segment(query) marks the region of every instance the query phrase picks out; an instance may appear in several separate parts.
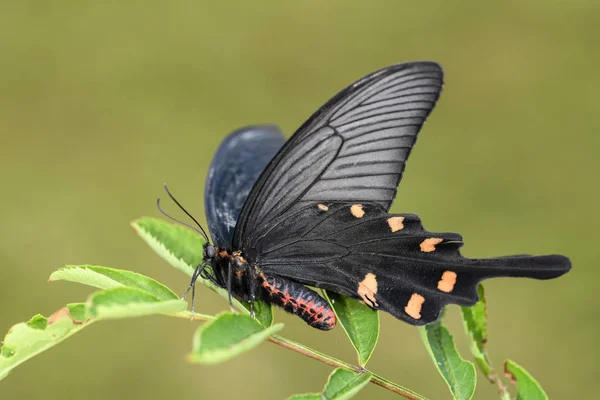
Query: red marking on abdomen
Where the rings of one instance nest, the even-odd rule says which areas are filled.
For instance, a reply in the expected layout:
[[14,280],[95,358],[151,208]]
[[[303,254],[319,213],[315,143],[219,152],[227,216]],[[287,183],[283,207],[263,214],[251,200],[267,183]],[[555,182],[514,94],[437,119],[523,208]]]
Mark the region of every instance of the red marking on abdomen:
[[262,280],[262,286],[266,291],[271,302],[300,317],[311,326],[323,330],[330,330],[335,326],[337,321],[334,312],[326,301],[314,291],[303,285],[280,277],[265,277],[262,273],[258,275]]

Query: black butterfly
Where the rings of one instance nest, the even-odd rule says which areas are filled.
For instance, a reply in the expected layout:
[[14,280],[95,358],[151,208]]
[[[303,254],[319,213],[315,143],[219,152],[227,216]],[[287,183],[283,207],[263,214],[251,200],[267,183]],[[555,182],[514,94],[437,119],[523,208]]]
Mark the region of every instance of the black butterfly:
[[280,306],[303,319],[313,327],[325,330],[335,327],[336,318],[328,303],[316,292],[304,285],[322,288],[361,300],[371,308],[385,311],[412,325],[422,325],[435,321],[446,304],[472,306],[478,299],[476,287],[481,280],[494,277],[556,278],[570,270],[570,259],[559,255],[535,256],[524,255],[482,259],[467,259],[458,252],[464,241],[458,233],[429,233],[415,214],[388,214],[417,135],[440,95],[444,74],[438,64],[429,61],[394,65],[370,74],[341,91],[309,118],[287,142],[275,126],[256,126],[235,131],[222,143],[212,162],[206,184],[205,198],[209,228],[215,246],[205,245],[203,263],[196,268],[190,287],[200,275],[228,291],[243,302],[258,299]]

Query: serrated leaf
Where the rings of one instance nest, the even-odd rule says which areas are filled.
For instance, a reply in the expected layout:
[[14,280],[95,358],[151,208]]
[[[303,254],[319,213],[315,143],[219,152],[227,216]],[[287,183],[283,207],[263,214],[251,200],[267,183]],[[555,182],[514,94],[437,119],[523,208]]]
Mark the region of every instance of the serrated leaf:
[[[187,309],[187,302],[175,299],[164,300],[139,288],[120,286],[93,293],[86,303],[74,303],[68,304],[47,318],[37,314],[28,321],[20,323],[13,326],[6,335],[0,351],[0,379],[6,377],[11,370],[30,358],[52,347],[89,324],[100,319],[135,317],[145,315],[171,313],[183,311]],[[165,294],[163,290],[158,294]]]
[[[63,307],[48,318],[38,315],[34,316],[30,321],[16,324],[9,330],[4,339],[0,354],[0,379],[6,377],[11,370],[32,357],[57,344],[91,323],[93,321],[87,321],[83,322],[73,317],[69,311],[69,307]],[[71,309],[75,310],[79,309],[79,305],[84,303],[70,304]]]
[[144,275],[129,271],[98,266],[84,265],[70,265],[53,272],[50,276],[49,281],[64,280],[84,284],[102,289],[108,289],[123,286],[133,288],[137,288],[149,293],[162,300],[175,300],[179,297],[166,286]]
[[[196,266],[203,262],[203,248],[206,242],[202,236],[182,226],[171,224],[156,218],[144,217],[132,222],[131,225],[139,236],[160,256],[168,262],[174,267],[191,277]],[[206,281],[200,278],[199,280]]]
[[364,367],[370,358],[377,344],[379,336],[379,313],[365,305],[354,299],[349,297],[343,296],[333,292],[324,291],[326,297],[333,309],[339,322],[346,333],[357,353],[358,357],[359,365]]
[[172,313],[187,310],[187,303],[182,300],[163,300],[141,289],[124,287],[117,287],[93,293],[88,300],[89,316],[96,318],[126,318],[157,314]]
[[539,383],[522,367],[511,360],[507,360],[505,363],[504,368],[505,373],[517,387],[517,396],[516,400],[548,400],[548,396],[544,391]]
[[419,328],[420,333],[423,341],[438,370],[446,382],[454,398],[458,400],[468,400],[472,398],[476,384],[476,374],[474,364],[461,358],[456,348],[452,337],[446,328],[442,324],[439,320],[436,322]]
[[342,368],[337,368],[330,374],[323,390],[321,393],[311,393],[295,395],[291,396],[286,400],[346,400],[353,397],[363,388],[368,384],[372,377],[372,373],[368,371],[362,373],[358,373]]
[[487,341],[487,315],[485,295],[483,284],[478,286],[479,301],[473,307],[461,307],[462,318],[465,329],[471,339],[471,350],[477,364],[481,371],[490,381],[495,382],[496,376],[490,361],[487,355],[485,348]]
[[274,333],[282,329],[284,325],[280,323],[267,328],[261,325],[259,322],[247,315],[226,312],[218,315],[214,320],[201,326],[195,333],[192,351],[188,356],[188,360],[193,363],[212,364],[223,362],[233,358],[256,347]]
[[510,399],[510,394],[493,367],[492,363],[487,354],[486,345],[488,339],[487,326],[487,308],[484,288],[481,283],[477,288],[478,292],[479,300],[473,307],[461,307],[461,311],[463,323],[465,329],[471,339],[471,352],[479,369],[488,380],[493,384],[497,385],[501,399]]
[[[162,220],[150,217],[144,217],[130,223],[136,232],[156,253],[177,269],[191,277],[196,266],[203,261],[203,247],[206,242],[202,236],[184,227],[166,222]],[[255,301],[255,317],[265,327],[271,326],[273,322],[273,315],[272,306],[262,302]],[[202,278],[198,278],[197,282],[201,283],[225,298],[229,298],[227,291]],[[250,314],[250,305],[232,298],[234,305],[246,314]]]

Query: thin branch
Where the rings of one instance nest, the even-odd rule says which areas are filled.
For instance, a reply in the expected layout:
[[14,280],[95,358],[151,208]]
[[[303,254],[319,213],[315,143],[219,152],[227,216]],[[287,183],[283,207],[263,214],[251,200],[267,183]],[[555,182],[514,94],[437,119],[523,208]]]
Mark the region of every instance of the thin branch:
[[408,399],[413,400],[428,400],[425,397],[415,392],[394,383],[378,375],[373,374],[373,379],[372,377],[371,382],[377,385],[400,395]]
[[[272,343],[293,351],[336,368],[341,367],[359,373],[367,372],[364,368],[355,366],[320,352],[314,349],[278,335],[273,335],[266,340]],[[428,400],[423,396],[410,390],[394,383],[378,375],[373,373],[370,382],[383,388],[400,395],[409,400]],[[213,321],[215,317],[203,314],[192,314],[189,310],[168,315],[180,318],[204,321]]]
[[273,335],[266,340],[272,343],[276,344],[285,348],[296,352],[305,356],[322,362],[333,367],[341,367],[360,373],[365,371],[362,369],[330,356],[296,342],[282,337],[278,335]]
[[[340,360],[293,341],[276,335],[273,335],[267,340],[283,347],[294,351],[313,359],[334,367],[341,367],[360,373],[367,371],[363,368],[352,365]],[[392,382],[374,373],[370,382],[402,396],[407,399],[414,400],[427,400],[426,398],[419,394]]]
[[[490,382],[497,385],[499,395],[500,395],[501,399],[504,399],[508,397],[510,400],[510,393],[509,395],[508,389],[503,383],[501,379],[492,367],[490,374],[487,377]],[[491,364],[490,362],[490,366],[491,368]]]
[[205,322],[211,321],[215,319],[215,317],[210,315],[195,313],[196,312],[193,313],[189,311],[181,311],[181,312],[165,314],[167,315],[190,320],[190,321],[195,320],[197,320]]

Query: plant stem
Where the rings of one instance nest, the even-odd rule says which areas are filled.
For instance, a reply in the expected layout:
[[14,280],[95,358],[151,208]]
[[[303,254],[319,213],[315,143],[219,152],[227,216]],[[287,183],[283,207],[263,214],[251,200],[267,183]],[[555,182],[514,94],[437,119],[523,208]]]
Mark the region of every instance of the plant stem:
[[180,318],[192,320],[197,320],[205,322],[211,321],[215,319],[215,317],[210,315],[195,313],[192,314],[190,311],[181,311],[181,312],[166,314],[168,315]]
[[[273,335],[266,340],[288,349],[299,353],[313,359],[334,367],[341,367],[360,373],[365,373],[365,368],[355,366],[320,352],[304,345],[282,337],[278,335]],[[394,383],[373,373],[371,380],[372,383],[402,396],[407,399],[414,400],[427,400],[426,398],[408,389]]]
[[[320,352],[314,349],[278,335],[273,335],[266,340],[283,347],[336,368],[340,367],[360,373],[367,372],[364,368],[352,365],[343,361]],[[407,399],[414,400],[428,400],[423,396],[410,390],[394,383],[374,373],[370,382],[383,388],[400,395]],[[183,311],[169,315],[181,318],[204,321],[206,322],[214,320],[213,316],[202,314],[192,314],[188,311]]]
[[381,387],[391,391],[411,400],[427,400],[425,397],[415,392],[394,383],[378,375],[374,374],[373,375],[371,382]]
[[278,335],[273,335],[267,339],[270,342],[278,345],[301,354],[307,357],[317,360],[334,367],[342,367],[357,372],[362,372],[364,371],[360,368],[330,356],[291,340],[282,337]]
[[501,398],[501,400],[508,399],[510,400],[510,393],[508,392],[508,388],[504,385],[501,379],[492,367],[490,374],[487,377],[489,381],[493,384],[497,384],[498,392]]

